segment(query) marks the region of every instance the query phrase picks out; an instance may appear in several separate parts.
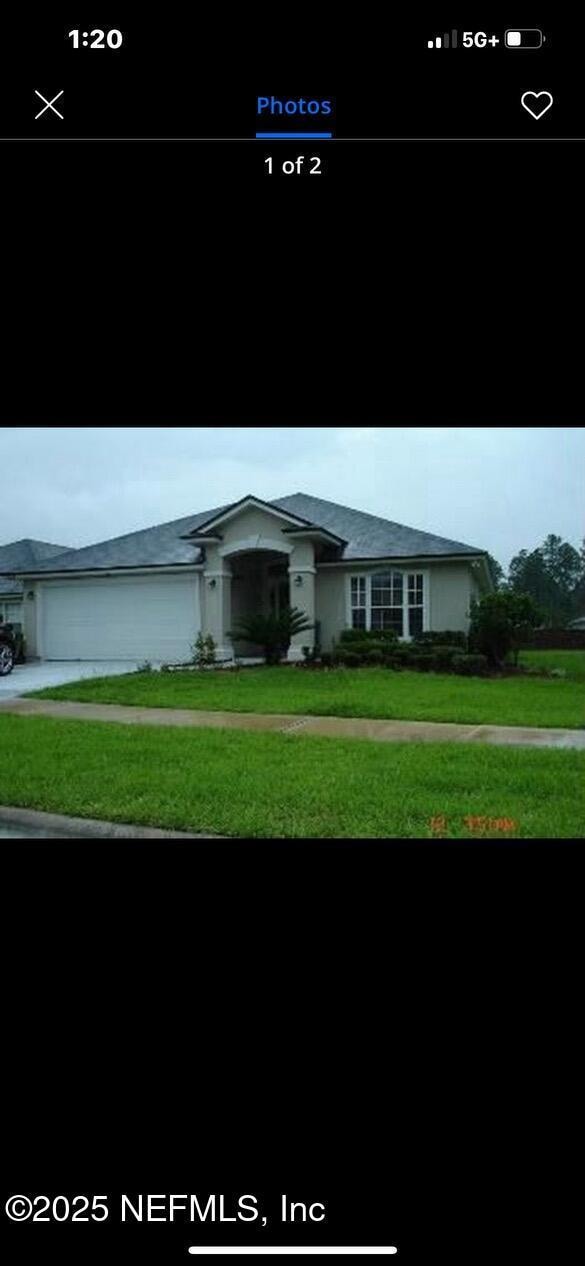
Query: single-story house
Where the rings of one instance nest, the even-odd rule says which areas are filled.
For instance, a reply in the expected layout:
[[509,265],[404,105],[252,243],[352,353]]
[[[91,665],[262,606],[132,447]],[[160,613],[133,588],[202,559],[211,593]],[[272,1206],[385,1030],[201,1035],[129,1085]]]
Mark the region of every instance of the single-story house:
[[[240,616],[280,611],[290,605],[301,610],[318,628],[296,636],[289,651],[291,662],[303,659],[303,646],[312,645],[317,635],[325,651],[348,626],[370,630],[393,629],[405,641],[426,630],[467,630],[471,599],[492,587],[486,551],[298,492],[269,503],[251,495],[233,504],[74,551],[17,571],[25,589],[25,632],[30,655],[53,660],[132,660],[177,663],[188,661],[199,630],[214,638],[220,661],[234,658],[230,633]],[[238,655],[252,655],[254,648],[237,646]]]
[[56,545],[30,539],[23,539],[0,547],[0,616],[3,623],[11,623],[18,632],[22,632],[24,623],[23,609],[24,605],[23,582],[14,578],[12,574],[17,568],[32,566],[70,551],[70,547]]
[[585,616],[582,616],[575,619],[569,623],[567,627],[571,630],[581,631],[585,631]]

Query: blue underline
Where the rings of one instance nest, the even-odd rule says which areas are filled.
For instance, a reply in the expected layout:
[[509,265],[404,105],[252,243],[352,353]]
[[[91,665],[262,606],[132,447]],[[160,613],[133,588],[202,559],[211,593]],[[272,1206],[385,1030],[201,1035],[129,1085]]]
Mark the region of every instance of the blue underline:
[[332,139],[332,132],[292,132],[256,132],[256,139],[316,139]]

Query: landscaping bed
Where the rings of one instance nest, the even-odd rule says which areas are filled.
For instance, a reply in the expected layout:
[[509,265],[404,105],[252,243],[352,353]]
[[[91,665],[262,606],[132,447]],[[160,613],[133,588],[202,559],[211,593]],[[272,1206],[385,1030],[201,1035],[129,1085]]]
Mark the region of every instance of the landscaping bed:
[[585,753],[479,747],[450,744],[384,744],[211,730],[189,731],[0,715],[0,802],[56,813],[176,830],[262,838],[466,838],[528,839],[585,837]]

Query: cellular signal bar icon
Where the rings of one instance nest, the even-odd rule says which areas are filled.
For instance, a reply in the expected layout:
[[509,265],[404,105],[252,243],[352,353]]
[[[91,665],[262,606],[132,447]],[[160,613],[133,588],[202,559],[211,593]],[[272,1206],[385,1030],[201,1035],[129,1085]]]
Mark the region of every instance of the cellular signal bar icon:
[[437,36],[432,39],[428,40],[428,49],[437,48],[456,48],[458,43],[458,34],[457,30],[452,30],[450,34],[446,33],[442,36]]

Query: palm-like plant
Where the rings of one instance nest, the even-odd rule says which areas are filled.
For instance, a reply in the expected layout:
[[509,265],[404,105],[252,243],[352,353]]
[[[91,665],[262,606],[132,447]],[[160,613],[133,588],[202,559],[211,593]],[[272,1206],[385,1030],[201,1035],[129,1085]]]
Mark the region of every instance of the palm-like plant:
[[234,643],[247,642],[263,648],[267,664],[278,664],[287,652],[293,637],[300,633],[313,629],[315,625],[309,621],[305,614],[296,608],[287,608],[278,616],[274,614],[266,615],[259,614],[241,618],[229,636]]

